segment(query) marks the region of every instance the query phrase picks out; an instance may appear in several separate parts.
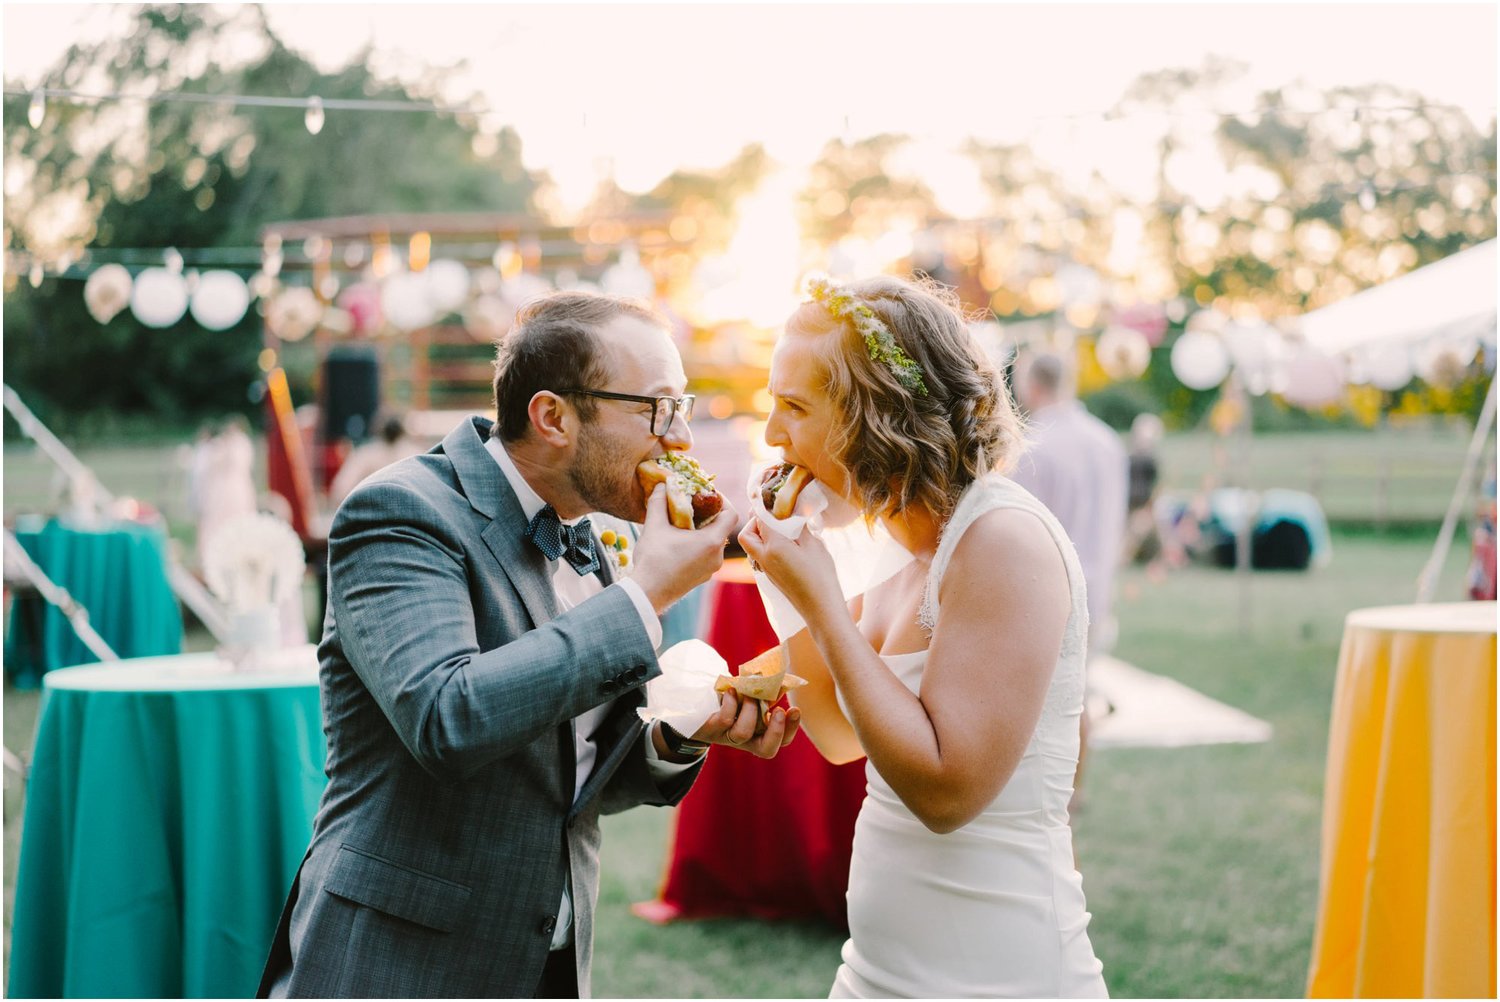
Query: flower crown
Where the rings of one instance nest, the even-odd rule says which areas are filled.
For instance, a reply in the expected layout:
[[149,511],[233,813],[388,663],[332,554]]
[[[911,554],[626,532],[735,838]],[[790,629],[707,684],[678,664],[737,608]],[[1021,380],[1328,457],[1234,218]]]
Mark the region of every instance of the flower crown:
[[852,292],[823,275],[809,276],[807,284],[810,296],[829,311],[834,317],[848,320],[862,337],[871,360],[888,368],[895,377],[908,391],[924,397],[929,394],[920,367],[896,342],[890,330],[869,307],[859,302]]

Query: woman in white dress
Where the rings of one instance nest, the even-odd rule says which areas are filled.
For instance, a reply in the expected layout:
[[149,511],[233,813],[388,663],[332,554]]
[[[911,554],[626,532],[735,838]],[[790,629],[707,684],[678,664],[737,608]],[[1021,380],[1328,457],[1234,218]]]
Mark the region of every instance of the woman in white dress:
[[857,822],[848,892],[849,935],[831,997],[1102,997],[1108,994],[1086,930],[1090,918],[1073,858],[1068,809],[1078,752],[1087,615],[1083,579],[1071,542],[1042,504],[1002,475],[1020,449],[1022,428],[1002,382],[970,335],[955,298],[943,287],[882,277],[841,286],[815,281],[812,300],[793,313],[772,360],[767,442],[812,472],[828,493],[851,501],[915,557],[904,570],[851,603],[844,602],[829,552],[811,531],[792,541],[751,520],[739,541],[809,625],[789,640],[790,670],[810,681],[793,694],[809,737],[827,759],[842,763],[867,755],[868,794]]

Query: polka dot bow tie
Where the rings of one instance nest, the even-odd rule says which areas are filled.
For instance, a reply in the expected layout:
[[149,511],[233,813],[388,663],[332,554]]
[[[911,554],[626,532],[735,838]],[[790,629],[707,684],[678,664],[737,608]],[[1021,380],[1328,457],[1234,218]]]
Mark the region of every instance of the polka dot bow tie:
[[526,537],[551,561],[563,557],[580,576],[597,573],[600,565],[593,543],[590,521],[586,518],[571,526],[562,523],[552,505],[545,505],[529,522],[525,532]]

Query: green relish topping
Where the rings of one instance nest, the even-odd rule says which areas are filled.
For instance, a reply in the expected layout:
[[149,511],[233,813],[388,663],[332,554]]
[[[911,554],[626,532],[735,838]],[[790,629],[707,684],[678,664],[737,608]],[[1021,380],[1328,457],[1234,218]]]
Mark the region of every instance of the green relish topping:
[[691,493],[696,494],[706,490],[716,490],[713,486],[714,475],[706,473],[696,461],[686,454],[668,452],[655,460],[682,477],[688,486],[692,488]]

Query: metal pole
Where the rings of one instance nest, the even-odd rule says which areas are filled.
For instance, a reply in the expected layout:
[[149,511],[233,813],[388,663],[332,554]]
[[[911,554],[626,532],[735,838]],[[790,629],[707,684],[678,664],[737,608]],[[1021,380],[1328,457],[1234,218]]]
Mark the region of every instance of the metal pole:
[[1432,553],[1418,576],[1417,604],[1423,604],[1431,601],[1442,567],[1445,562],[1456,527],[1459,508],[1470,492],[1477,463],[1496,417],[1496,397],[1495,384],[1492,379],[1480,417],[1476,423],[1461,475],[1452,497]]

